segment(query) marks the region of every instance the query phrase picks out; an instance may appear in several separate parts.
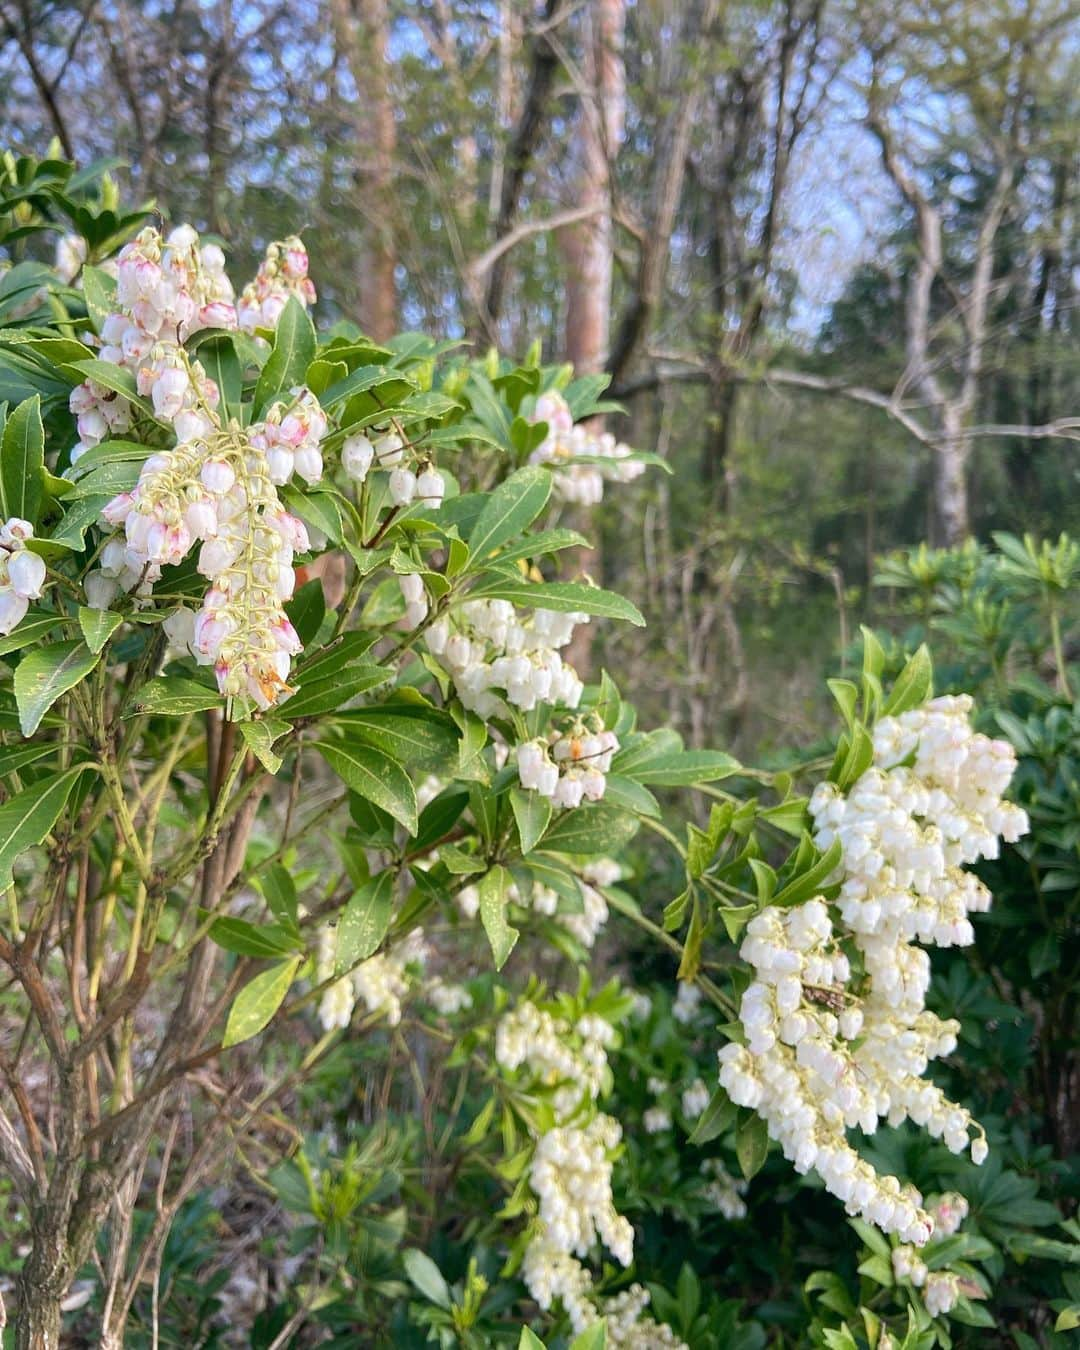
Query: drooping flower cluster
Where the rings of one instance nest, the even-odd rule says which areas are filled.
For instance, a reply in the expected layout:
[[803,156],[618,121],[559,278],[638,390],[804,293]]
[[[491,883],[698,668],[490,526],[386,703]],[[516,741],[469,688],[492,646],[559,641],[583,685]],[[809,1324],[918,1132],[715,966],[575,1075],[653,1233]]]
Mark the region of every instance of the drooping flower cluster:
[[620,744],[613,731],[603,729],[594,716],[576,719],[568,728],[552,729],[546,738],[521,743],[517,748],[517,766],[521,785],[550,799],[555,807],[576,808],[583,800],[598,801],[603,797],[606,789],[606,776]]
[[[792,909],[766,908],[750,922],[740,953],[756,974],[743,996],[740,1014],[746,1045],[730,1044],[720,1052],[720,1081],[735,1102],[756,1109],[798,1172],[814,1169],[849,1210],[918,1247],[935,1227],[917,1192],[889,1176],[880,1176],[849,1146],[844,1132],[853,1126],[872,1134],[881,1118],[895,1125],[909,1118],[958,1153],[969,1147],[976,1163],[986,1156],[985,1138],[968,1113],[923,1078],[929,1061],[955,1049],[958,1026],[925,1010],[930,959],[914,940],[945,945],[968,944],[974,937],[967,914],[989,907],[990,894],[963,866],[997,853],[999,834],[1012,842],[1028,828],[1025,813],[1000,799],[1016,764],[1011,746],[972,732],[968,698],[943,698],[878,724],[874,736],[874,762],[844,796],[831,783],[818,786],[810,803],[817,843],[824,851],[837,838],[843,847],[837,927],[820,897]],[[866,972],[856,983],[839,941],[851,940]]]
[[26,615],[30,600],[40,597],[47,573],[46,564],[40,556],[26,547],[27,542],[34,537],[30,522],[12,516],[0,525],[0,634],[8,635]]
[[611,1086],[606,1053],[616,1034],[607,1019],[587,1011],[573,1023],[527,999],[502,1016],[496,1030],[495,1060],[506,1072],[523,1075],[533,1091],[544,1092],[553,1109],[554,1126],[537,1137],[529,1173],[530,1185],[538,1200],[538,1218],[525,1252],[522,1274],[533,1298],[545,1309],[560,1299],[576,1330],[582,1330],[600,1316],[591,1295],[592,1278],[580,1262],[600,1240],[625,1267],[633,1255],[633,1228],[615,1209],[611,1189],[612,1158],[622,1136],[619,1122],[595,1110],[596,1099]]
[[424,635],[428,649],[450,675],[463,706],[485,719],[506,711],[506,702],[526,712],[543,703],[574,709],[580,701],[583,685],[574,669],[562,660],[558,650],[570,642],[575,626],[589,619],[582,613],[564,613],[538,608],[526,617],[508,600],[471,600],[431,624]]
[[633,451],[606,432],[596,433],[584,425],[575,425],[571,411],[563,396],[556,391],[548,391],[538,398],[528,421],[547,424],[547,435],[530,455],[530,462],[554,464],[553,487],[557,495],[565,501],[591,507],[602,501],[604,481],[631,482],[643,472],[645,464],[632,458]]
[[270,243],[254,279],[244,288],[237,303],[238,326],[245,332],[254,333],[258,328],[271,329],[275,327],[289,297],[294,296],[306,307],[312,306],[317,299],[314,285],[308,276],[309,262],[307,250],[297,236]]
[[[402,1014],[402,1001],[410,990],[410,969],[425,964],[427,949],[421,930],[414,930],[406,939],[388,951],[380,952],[358,965],[355,970],[330,984],[323,993],[319,1007],[319,1018],[325,1030],[348,1027],[357,1001],[363,1004],[369,1016],[385,1017],[389,1026],[399,1025]],[[336,936],[334,927],[327,925],[320,930],[316,960],[316,981],[320,984],[334,976],[336,968]]]
[[346,474],[357,483],[364,483],[372,467],[389,470],[388,490],[391,503],[398,509],[415,503],[433,510],[442,503],[445,493],[445,482],[425,452],[413,451],[396,432],[384,432],[373,441],[365,434],[350,435],[343,443],[341,461]]
[[189,646],[199,663],[213,665],[219,689],[228,697],[242,696],[265,710],[287,691],[291,657],[301,650],[300,639],[283,609],[294,588],[293,556],[310,547],[304,524],[282,508],[275,489],[262,423],[245,435],[234,428],[148,457],[133,491],[118,496],[102,510],[108,524],[124,526],[124,540],[112,540],[102,552],[100,578],[87,578],[87,595],[92,604],[107,605],[120,589],[146,588],[159,579],[162,566],[180,563],[197,541],[202,541],[197,566],[210,583],[197,616],[192,619]]

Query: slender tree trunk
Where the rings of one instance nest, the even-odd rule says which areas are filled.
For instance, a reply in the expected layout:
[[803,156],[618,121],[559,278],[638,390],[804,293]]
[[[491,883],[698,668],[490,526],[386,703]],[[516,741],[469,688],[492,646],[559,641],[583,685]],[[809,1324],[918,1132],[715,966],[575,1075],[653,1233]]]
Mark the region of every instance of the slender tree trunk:
[[377,341],[387,341],[397,328],[396,255],[393,224],[393,187],[396,132],[388,59],[389,15],[386,0],[359,0],[366,41],[365,66],[368,84],[368,113],[372,123],[373,140],[367,186],[373,220],[366,267],[368,286],[361,299],[361,326]]
[[[625,0],[592,0],[585,68],[592,98],[582,103],[578,132],[578,178],[577,205],[595,208],[596,214],[564,231],[561,240],[566,262],[565,352],[579,373],[603,371],[607,361],[611,311],[613,267],[613,229],[611,212],[612,166],[623,132],[625,113],[625,73],[622,54],[625,28]],[[580,627],[566,655],[584,677],[588,671],[590,651],[589,627]],[[598,549],[577,549],[571,565],[595,571],[600,565]]]
[[951,410],[947,410],[941,439],[933,447],[932,486],[934,509],[933,528],[934,544],[951,547],[961,544],[970,534],[968,487],[966,470],[967,458],[966,446]]

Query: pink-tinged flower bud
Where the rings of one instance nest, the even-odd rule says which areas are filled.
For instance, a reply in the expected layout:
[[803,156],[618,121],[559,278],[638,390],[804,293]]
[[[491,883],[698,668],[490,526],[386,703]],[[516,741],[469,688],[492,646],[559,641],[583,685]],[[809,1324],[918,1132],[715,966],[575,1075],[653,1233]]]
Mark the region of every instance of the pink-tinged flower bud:
[[306,249],[299,246],[285,250],[284,270],[287,276],[296,279],[302,279],[308,274],[309,260]]
[[287,295],[271,294],[264,299],[261,306],[260,316],[261,322],[257,325],[270,328],[275,327],[286,304]]
[[97,404],[97,398],[88,381],[74,387],[69,396],[69,408],[73,415],[77,416],[94,408]]
[[209,459],[203,465],[200,472],[200,478],[203,485],[211,493],[219,496],[228,493],[236,483],[236,475],[234,469],[226,461],[218,459]]
[[203,266],[206,270],[213,272],[219,272],[225,268],[225,256],[222,250],[218,245],[211,243],[206,243],[201,246],[200,255]]
[[136,324],[145,332],[156,337],[160,334],[165,322],[165,316],[147,299],[139,299],[132,308],[132,314]]
[[104,343],[111,345],[122,344],[123,339],[130,326],[129,320],[122,313],[114,312],[107,316],[102,326],[100,335]]
[[25,616],[29,606],[28,600],[9,588],[0,588],[0,634],[7,635],[12,631]]
[[178,413],[172,424],[178,444],[182,445],[206,438],[213,429],[213,425],[205,415],[192,409],[186,409]]
[[102,413],[96,407],[78,415],[77,426],[80,439],[86,444],[92,446],[101,442],[108,435],[108,425]]
[[10,585],[16,594],[26,599],[40,597],[46,576],[46,565],[42,558],[26,549],[20,549],[9,558],[8,565],[8,577]]
[[297,654],[303,649],[298,633],[288,618],[283,616],[271,627],[271,636],[278,647],[286,653]]
[[141,361],[147,356],[153,344],[153,340],[151,336],[137,325],[131,324],[125,330],[121,339],[121,345],[125,359],[129,364]]
[[153,385],[152,396],[155,412],[159,417],[170,419],[180,412],[190,386],[187,374],[182,370],[174,368],[167,368],[158,375]]
[[19,546],[33,537],[33,529],[31,523],[19,517],[11,517],[0,525],[0,545],[7,547]]
[[237,327],[237,314],[235,306],[224,301],[217,300],[203,306],[198,313],[198,321],[200,326],[204,328],[219,328],[231,330]]
[[302,520],[288,512],[282,511],[272,517],[268,517],[267,522],[296,553],[303,553],[308,551],[310,547],[310,542],[307,528]]
[[240,545],[235,541],[223,538],[210,538],[204,542],[200,551],[197,568],[201,574],[211,578],[216,578],[233,566],[240,552]]
[[189,504],[185,510],[185,522],[193,537],[198,538],[207,538],[214,537],[218,531],[218,517],[213,505],[208,499],[201,499]]

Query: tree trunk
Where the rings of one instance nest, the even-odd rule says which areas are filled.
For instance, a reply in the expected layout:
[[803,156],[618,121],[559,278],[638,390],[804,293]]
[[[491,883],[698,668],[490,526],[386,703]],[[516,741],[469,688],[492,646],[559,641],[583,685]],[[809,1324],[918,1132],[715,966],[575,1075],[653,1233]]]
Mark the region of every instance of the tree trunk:
[[70,1281],[70,1268],[66,1240],[63,1235],[46,1231],[43,1217],[33,1224],[31,1246],[18,1277],[16,1286],[15,1335],[16,1350],[59,1350],[61,1326],[61,1302],[65,1295]]
[[947,417],[942,437],[934,446],[932,478],[934,510],[934,543],[939,546],[953,547],[963,543],[970,533],[968,490],[966,470],[967,454],[965,444],[951,418]]
[[364,67],[367,75],[369,114],[374,135],[366,187],[371,207],[372,223],[367,262],[368,287],[361,297],[361,325],[375,341],[384,342],[395,334],[397,323],[396,266],[397,262],[393,224],[393,178],[396,131],[389,76],[388,53],[389,20],[386,0],[359,0],[367,49]]
[[[625,26],[625,0],[592,0],[585,67],[591,98],[582,102],[578,133],[578,187],[576,205],[596,208],[596,214],[563,231],[562,244],[567,264],[566,280],[565,351],[578,373],[593,373],[604,369],[607,360],[610,325],[613,260],[611,204],[611,167],[623,133],[625,110],[625,74],[622,55]],[[584,678],[588,674],[590,651],[589,628],[581,626],[566,654]],[[579,570],[596,570],[600,562],[598,550],[576,549],[570,563]]]

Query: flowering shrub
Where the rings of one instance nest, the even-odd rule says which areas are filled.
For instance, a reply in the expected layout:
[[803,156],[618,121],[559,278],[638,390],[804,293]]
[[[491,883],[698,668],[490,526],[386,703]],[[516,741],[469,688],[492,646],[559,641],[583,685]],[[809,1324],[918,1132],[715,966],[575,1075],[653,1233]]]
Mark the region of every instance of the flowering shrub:
[[[602,411],[603,380],[488,355],[478,361],[414,333],[379,346],[345,322],[316,333],[306,253],[297,237],[275,243],[237,302],[220,249],[186,227],[141,230],[107,271],[85,264],[61,323],[0,332],[0,367],[15,399],[0,421],[5,700],[0,865],[8,906],[0,953],[16,984],[29,1050],[6,1069],[13,1107],[0,1118],[0,1151],[28,1216],[17,1298],[18,1345],[56,1345],[70,1282],[94,1258],[93,1334],[103,1346],[124,1344],[148,1277],[158,1290],[172,1222],[233,1147],[278,1157],[295,1143],[277,1109],[345,1045],[389,1057],[422,1041],[450,1047],[438,1073],[459,1072],[459,1086],[432,1105],[471,1201],[459,1240],[475,1249],[451,1285],[407,1212],[389,1131],[362,1150],[301,1150],[273,1174],[284,1205],[325,1234],[312,1282],[330,1291],[287,1314],[402,1346],[417,1329],[446,1345],[517,1342],[522,1320],[608,1346],[705,1345],[721,1324],[749,1347],[736,1307],[702,1314],[690,1271],[677,1315],[663,1290],[617,1281],[635,1263],[635,1226],[616,1201],[616,1176],[630,1144],[613,1095],[615,1061],[649,1012],[648,999],[613,982],[596,990],[583,968],[613,914],[680,959],[673,1019],[707,1033],[709,1056],[684,1081],[658,1074],[641,1126],[651,1139],[687,1127],[694,1147],[716,1144],[698,1168],[699,1203],[737,1222],[773,1139],[800,1173],[813,1169],[909,1283],[924,1328],[971,1306],[960,1276],[919,1266],[932,1234],[960,1221],[962,1198],[924,1199],[911,1183],[865,1159],[846,1132],[909,1119],[978,1162],[987,1154],[980,1126],[923,1076],[956,1042],[956,1024],[927,1010],[928,945],[968,945],[990,895],[966,868],[1026,829],[1023,811],[1000,801],[1015,763],[1009,747],[970,730],[967,700],[931,700],[929,657],[920,649],[886,691],[882,648],[867,634],[862,685],[833,683],[846,723],[828,780],[800,797],[791,775],[755,774],[721,752],[686,750],[672,730],[643,731],[609,675],[588,684],[562,655],[579,624],[643,621],[626,599],[560,571],[560,556],[584,540],[557,522],[553,501],[596,502],[604,482],[626,483],[652,460],[578,426]],[[687,885],[656,922],[633,895],[621,853],[642,828],[676,851]],[[698,789],[712,808],[682,839],[666,825],[653,790]],[[376,1249],[396,1305],[375,1310],[354,1272]],[[347,586],[295,580],[327,555],[347,558]],[[547,978],[550,955],[581,967],[576,984]],[[492,1292],[499,1254],[516,1293]]]

